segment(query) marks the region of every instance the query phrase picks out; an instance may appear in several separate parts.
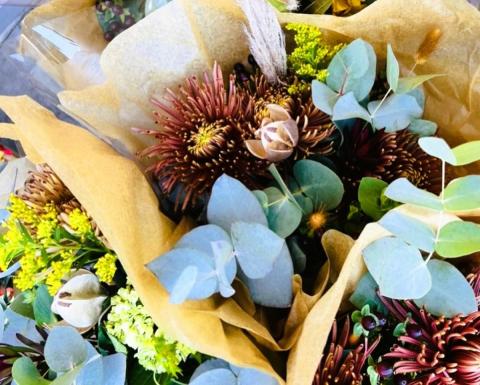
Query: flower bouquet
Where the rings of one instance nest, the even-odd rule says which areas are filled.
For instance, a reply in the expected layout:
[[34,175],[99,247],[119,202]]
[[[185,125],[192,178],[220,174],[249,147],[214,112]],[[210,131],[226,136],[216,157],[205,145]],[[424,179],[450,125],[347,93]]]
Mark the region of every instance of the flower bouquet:
[[[473,174],[480,155],[475,127],[476,34],[480,21],[470,6],[445,0],[431,8],[419,1],[408,13],[401,1],[378,1],[351,18],[277,13],[263,0],[181,2],[174,0],[117,36],[101,55],[105,84],[59,94],[62,106],[104,141],[76,126],[64,123],[26,98],[0,98],[0,106],[15,123],[1,130],[21,140],[30,161],[42,165],[11,198],[5,232],[1,239],[5,273],[22,293],[5,299],[6,315],[37,326],[38,340],[26,335],[5,343],[9,356],[6,379],[18,383],[89,383],[98,371],[123,373],[123,377],[103,379],[103,383],[136,383],[135,362],[152,374],[149,381],[230,384],[313,384],[346,383],[465,384],[478,382],[478,270],[474,255],[479,249],[479,227],[473,220],[478,209],[478,177]],[[460,17],[465,28],[460,49],[458,34],[450,35]],[[442,26],[426,22],[434,11],[444,16]],[[32,305],[33,317],[19,311],[17,305]],[[53,352],[66,340],[60,357]]]

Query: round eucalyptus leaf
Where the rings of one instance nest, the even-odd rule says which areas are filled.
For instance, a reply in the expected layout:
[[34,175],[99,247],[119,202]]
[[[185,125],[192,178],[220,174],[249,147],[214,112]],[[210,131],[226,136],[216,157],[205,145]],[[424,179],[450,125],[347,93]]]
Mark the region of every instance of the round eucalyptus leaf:
[[264,277],[272,271],[273,265],[279,256],[286,241],[262,224],[238,222],[233,224],[231,234],[237,260],[244,273],[250,278],[255,279]]
[[293,275],[293,263],[288,248],[285,244],[280,255],[277,259],[270,273],[264,277],[259,279],[252,279],[248,277],[241,271],[239,271],[239,277],[249,290],[251,296],[254,303],[264,306],[276,308],[286,308],[291,306],[293,295],[292,279]]
[[382,295],[394,299],[415,299],[420,298],[427,294],[432,285],[431,275],[418,249],[397,238],[389,237],[385,237],[373,242],[363,250],[363,254],[364,260],[370,273],[377,283]]
[[302,219],[302,212],[299,206],[293,202],[277,188],[271,187],[264,190],[268,200],[269,208],[267,216],[269,228],[283,238],[286,238],[292,234],[299,226]]
[[218,225],[229,233],[233,223],[240,222],[256,223],[267,226],[268,222],[262,207],[256,197],[247,187],[237,180],[225,174],[218,178],[213,187],[207,210],[207,217],[210,224]]
[[221,359],[209,359],[197,367],[191,377],[190,382],[190,383],[205,372],[216,369],[229,369],[230,365],[225,361]]
[[229,369],[217,368],[219,369],[214,369],[206,371],[199,375],[195,377],[194,381],[190,381],[189,385],[237,385],[237,379],[233,372]]
[[230,237],[227,232],[218,226],[209,224],[197,227],[192,230],[183,236],[175,246],[175,248],[184,248],[202,251],[205,254],[213,256],[212,243],[221,241],[224,242],[231,243]]
[[87,358],[87,344],[86,342],[77,330],[72,327],[59,326],[52,329],[46,341],[44,352],[45,359],[50,369],[58,373],[62,373],[67,372],[81,365]]
[[427,265],[432,277],[432,288],[425,296],[414,301],[420,307],[425,307],[427,311],[437,316],[444,316],[450,318],[460,314],[467,315],[477,310],[477,301],[473,289],[462,273],[451,264],[445,261],[437,260],[431,260]]
[[267,374],[255,369],[244,369],[239,372],[238,377],[238,385],[249,385],[253,384],[258,385],[278,385],[277,380],[273,377]]
[[295,163],[293,172],[300,191],[294,191],[294,195],[301,193],[312,200],[314,209],[321,209],[330,210],[336,208],[340,203],[343,197],[344,191],[344,187],[341,180],[332,170],[320,163],[312,160],[302,160]]
[[42,377],[31,359],[27,357],[19,357],[14,363],[12,369],[12,376],[14,381],[19,385],[47,385],[51,382]]

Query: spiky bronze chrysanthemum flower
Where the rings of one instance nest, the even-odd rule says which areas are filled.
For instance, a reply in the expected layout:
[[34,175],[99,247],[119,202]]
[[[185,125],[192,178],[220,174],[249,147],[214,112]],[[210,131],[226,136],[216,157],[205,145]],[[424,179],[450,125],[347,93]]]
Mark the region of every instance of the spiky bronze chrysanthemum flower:
[[[36,214],[40,215],[44,214],[47,206],[52,204],[58,214],[58,220],[61,225],[70,231],[69,214],[77,209],[86,212],[80,203],[68,188],[47,164],[37,165],[37,170],[30,172],[22,189],[15,194],[24,201],[29,206],[33,208]],[[90,218],[93,230],[98,237],[102,237],[100,230],[94,221]]]
[[474,291],[475,295],[477,299],[477,303],[479,307],[479,311],[480,309],[480,268],[475,268],[467,277],[467,279],[472,287]]
[[382,298],[383,302],[392,315],[400,322],[406,322],[417,327],[415,333],[409,333],[398,338],[399,344],[393,347],[392,351],[383,357],[394,361],[395,374],[411,375],[408,385],[480,385],[480,310],[467,316],[456,316],[452,318],[440,317],[434,317],[423,309],[418,308],[413,302],[407,301],[402,302]]
[[327,351],[322,358],[314,378],[313,385],[361,385],[363,380],[362,371],[368,358],[378,345],[380,338],[378,338],[370,347],[366,347],[368,339],[365,340],[365,345],[361,344],[351,350],[347,349],[350,333],[350,319],[346,316],[341,333],[338,335],[337,322],[335,319],[330,336],[330,344]]
[[267,106],[270,104],[277,104],[284,108],[288,112],[292,119],[296,121],[299,131],[299,139],[293,155],[294,159],[302,159],[314,154],[325,155],[330,154],[333,150],[333,138],[336,128],[328,115],[316,108],[313,102],[310,89],[302,89],[302,85],[298,85],[296,92],[289,92],[289,87],[297,81],[296,79],[289,79],[274,85],[270,84],[263,75],[257,73],[251,76],[251,82],[245,82],[246,87],[255,101],[255,118],[257,126],[260,127],[262,120],[267,116],[268,112]]
[[419,137],[406,129],[400,131],[388,133],[383,130],[372,132],[370,128],[364,126],[364,122],[359,122],[351,130],[344,133],[344,141],[341,152],[343,166],[342,177],[346,186],[355,192],[362,177],[376,177],[389,183],[398,178],[405,177],[418,187],[436,193],[441,191],[441,161],[425,153],[418,144]]
[[[213,69],[212,78],[206,74],[203,84],[195,77],[189,78],[180,90],[180,96],[169,91],[166,101],[153,100],[154,105],[161,111],[155,113],[160,127],[158,130],[135,130],[138,132],[156,137],[157,143],[141,152],[140,156],[159,159],[149,168],[159,180],[164,193],[170,193],[179,185],[184,191],[182,209],[210,190],[215,180],[224,173],[242,181],[250,188],[258,186],[259,178],[266,177],[268,163],[253,156],[246,148],[245,141],[255,138],[254,115],[254,103],[252,97],[242,90],[236,88],[234,75],[230,76],[229,89],[225,89],[223,74],[219,65],[215,64]],[[177,199],[177,205],[182,203]]]
[[37,166],[37,171],[30,172],[26,180],[23,188],[17,192],[17,196],[26,202],[26,204],[33,208],[37,214],[42,214],[47,204],[53,204],[58,213],[69,213],[75,209],[79,209],[82,207],[70,191],[55,173],[47,164]]

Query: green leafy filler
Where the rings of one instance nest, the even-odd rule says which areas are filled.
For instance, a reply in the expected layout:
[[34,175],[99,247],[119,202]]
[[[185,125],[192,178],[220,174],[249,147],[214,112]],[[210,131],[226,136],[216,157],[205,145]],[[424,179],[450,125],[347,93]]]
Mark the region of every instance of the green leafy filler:
[[429,155],[439,158],[442,162],[442,191],[438,196],[418,188],[403,177],[391,183],[385,191],[385,195],[390,199],[407,205],[400,209],[390,211],[382,217],[378,223],[392,235],[376,240],[363,250],[363,256],[369,272],[378,285],[381,295],[395,299],[413,299],[418,306],[424,306],[431,314],[452,317],[458,314],[468,314],[477,310],[477,304],[473,290],[461,272],[446,260],[467,256],[480,250],[480,226],[473,222],[461,220],[458,216],[480,208],[480,175],[469,175],[457,178],[446,185],[445,169],[447,163],[452,166],[462,166],[480,160],[480,140],[464,144],[452,149],[443,139],[436,137],[419,138],[419,145]]

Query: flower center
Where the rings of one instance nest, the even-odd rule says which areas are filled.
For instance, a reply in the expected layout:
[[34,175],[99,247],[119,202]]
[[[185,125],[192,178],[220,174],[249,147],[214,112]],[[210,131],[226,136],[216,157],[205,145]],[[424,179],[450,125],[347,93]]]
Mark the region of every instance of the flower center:
[[327,221],[327,215],[325,212],[321,211],[317,211],[317,212],[312,213],[309,217],[307,222],[309,230],[314,232],[319,230],[322,229],[325,225]]
[[220,125],[218,121],[214,123],[205,123],[199,127],[197,132],[193,133],[190,137],[188,149],[193,155],[202,157],[206,157],[211,156],[212,152],[219,143],[219,141],[221,138],[220,134],[223,132],[223,126]]

